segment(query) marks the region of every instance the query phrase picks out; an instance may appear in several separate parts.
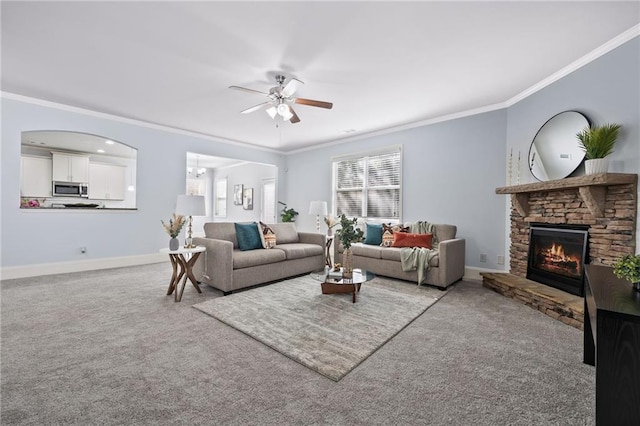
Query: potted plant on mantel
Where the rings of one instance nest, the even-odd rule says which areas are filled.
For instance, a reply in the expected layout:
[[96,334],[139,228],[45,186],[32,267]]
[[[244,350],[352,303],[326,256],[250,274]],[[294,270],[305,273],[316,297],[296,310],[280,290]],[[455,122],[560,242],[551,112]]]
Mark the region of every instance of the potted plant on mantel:
[[621,125],[613,123],[600,126],[593,126],[587,127],[577,134],[580,146],[585,153],[585,174],[589,175],[593,174],[606,173],[608,170],[609,159],[607,157],[612,153]]
[[640,291],[640,255],[632,255],[630,254],[623,257],[614,263],[613,268],[614,274],[618,277],[626,280],[632,283],[633,287],[636,291]]
[[361,240],[364,234],[362,230],[355,226],[357,223],[357,218],[348,219],[344,213],[340,217],[340,224],[341,228],[335,232],[337,236],[344,248],[343,257],[343,278],[351,278],[353,273],[353,254],[351,248],[352,244]]

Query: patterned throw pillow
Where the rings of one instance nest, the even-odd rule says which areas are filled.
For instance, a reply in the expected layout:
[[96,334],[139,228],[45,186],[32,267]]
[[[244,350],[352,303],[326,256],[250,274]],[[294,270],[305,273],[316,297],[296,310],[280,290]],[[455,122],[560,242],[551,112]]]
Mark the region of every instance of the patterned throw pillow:
[[432,242],[433,234],[429,233],[424,234],[406,233],[398,232],[394,234],[394,238],[393,242],[392,247],[418,247],[432,249]]
[[394,239],[393,232],[400,233],[405,233],[409,232],[409,227],[404,227],[401,225],[382,224],[382,242],[380,245],[384,247],[391,247],[393,243]]
[[272,228],[268,225],[260,221],[259,223],[260,229],[260,236],[263,248],[268,249],[273,248],[276,244],[276,236]]

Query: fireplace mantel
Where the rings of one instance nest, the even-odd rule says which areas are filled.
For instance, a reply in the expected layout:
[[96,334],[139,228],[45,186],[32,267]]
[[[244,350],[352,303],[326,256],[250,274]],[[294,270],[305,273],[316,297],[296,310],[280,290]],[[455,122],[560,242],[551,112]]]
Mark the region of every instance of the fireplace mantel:
[[604,217],[604,205],[606,193],[606,187],[617,185],[632,184],[637,185],[638,174],[608,173],[603,174],[589,175],[542,182],[509,186],[496,188],[496,194],[511,194],[512,204],[523,217],[529,216],[529,193],[536,192],[546,192],[557,191],[574,188],[577,188],[581,197],[589,211],[595,219]]

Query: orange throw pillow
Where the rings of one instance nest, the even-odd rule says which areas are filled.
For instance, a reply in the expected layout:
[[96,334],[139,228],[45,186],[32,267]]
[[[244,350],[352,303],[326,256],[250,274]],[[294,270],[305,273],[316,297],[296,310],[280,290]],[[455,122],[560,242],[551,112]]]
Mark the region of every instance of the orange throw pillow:
[[399,232],[394,232],[393,236],[394,238],[393,242],[392,247],[418,247],[432,249],[432,242],[433,234],[429,233],[423,234],[403,233]]

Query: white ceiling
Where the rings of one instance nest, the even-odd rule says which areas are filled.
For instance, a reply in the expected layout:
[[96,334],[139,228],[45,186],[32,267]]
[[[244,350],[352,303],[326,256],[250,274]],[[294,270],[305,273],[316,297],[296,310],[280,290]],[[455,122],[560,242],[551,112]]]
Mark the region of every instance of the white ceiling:
[[[640,20],[640,5],[637,1],[499,2],[22,2],[2,1],[2,91],[107,113],[281,151],[287,151],[508,102],[638,24]],[[279,127],[263,110],[244,115],[238,112],[263,101],[262,96],[228,89],[233,84],[268,92],[277,73],[294,76],[306,83],[295,95],[335,103],[332,110],[296,105],[300,124],[282,123]]]

